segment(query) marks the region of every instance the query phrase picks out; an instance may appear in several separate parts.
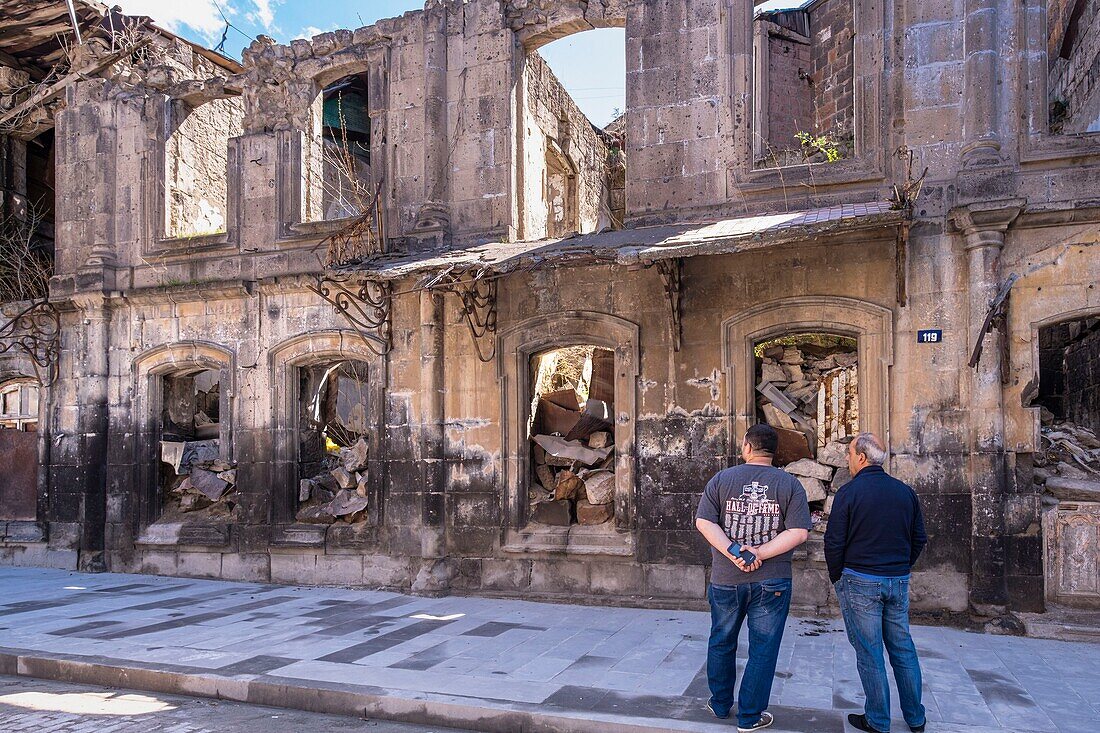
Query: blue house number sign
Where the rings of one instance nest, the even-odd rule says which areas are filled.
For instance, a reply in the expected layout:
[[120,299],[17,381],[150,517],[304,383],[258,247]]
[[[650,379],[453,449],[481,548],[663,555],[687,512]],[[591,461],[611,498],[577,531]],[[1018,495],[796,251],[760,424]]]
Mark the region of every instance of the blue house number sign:
[[939,329],[933,330],[918,330],[917,335],[917,342],[920,344],[930,344],[941,343],[943,339],[943,332]]

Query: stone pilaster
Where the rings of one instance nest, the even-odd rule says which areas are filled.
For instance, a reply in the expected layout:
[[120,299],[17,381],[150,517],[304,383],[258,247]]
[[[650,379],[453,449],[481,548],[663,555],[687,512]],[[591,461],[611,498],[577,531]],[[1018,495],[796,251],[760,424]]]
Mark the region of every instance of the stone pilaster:
[[[1003,406],[1003,375],[1002,352],[1004,334],[994,328],[985,335],[981,359],[969,373],[969,470],[971,482],[971,572],[970,603],[973,611],[984,616],[1002,615],[1006,607],[1004,532],[1004,504],[1008,487]],[[1022,201],[1008,201],[962,207],[952,212],[952,221],[963,235],[968,267],[968,353],[980,339],[988,311],[1001,286],[1001,256],[1007,229],[1020,213]]]
[[84,332],[81,358],[75,367],[81,395],[77,415],[77,422],[81,438],[78,450],[80,469],[76,474],[79,484],[77,488],[81,498],[79,553],[79,569],[83,571],[99,572],[107,570],[104,556],[107,513],[107,463],[109,347],[109,328],[111,315],[106,297],[101,294],[83,294],[72,298],[81,313]]

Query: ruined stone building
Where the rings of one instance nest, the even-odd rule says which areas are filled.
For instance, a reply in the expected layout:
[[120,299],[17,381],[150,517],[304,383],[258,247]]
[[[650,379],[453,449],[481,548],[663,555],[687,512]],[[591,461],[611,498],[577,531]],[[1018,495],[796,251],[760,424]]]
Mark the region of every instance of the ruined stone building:
[[[1066,606],[1100,609],[1100,249],[1099,17],[1094,0],[817,0],[759,13],[750,0],[435,0],[404,16],[281,45],[261,36],[237,63],[98,5],[78,2],[79,44],[64,2],[0,0],[0,176],[6,232],[0,267],[16,270],[15,244],[52,267],[46,289],[4,289],[0,413],[0,562],[85,569],[667,606],[703,604],[708,553],[692,522],[699,494],[713,472],[736,461],[745,428],[762,419],[781,429],[783,461],[806,485],[818,526],[796,561],[796,607],[825,612],[832,602],[820,546],[832,496],[848,477],[839,451],[856,430],[874,430],[890,447],[889,469],[919,491],[932,540],[913,577],[913,608],[993,618]],[[603,129],[588,121],[537,51],[552,40],[604,26],[625,29],[627,109]]]

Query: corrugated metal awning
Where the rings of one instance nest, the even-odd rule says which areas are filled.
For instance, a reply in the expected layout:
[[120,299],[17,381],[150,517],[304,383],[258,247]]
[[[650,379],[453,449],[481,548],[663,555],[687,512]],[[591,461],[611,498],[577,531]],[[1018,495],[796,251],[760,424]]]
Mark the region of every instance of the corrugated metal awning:
[[695,256],[737,253],[839,233],[895,227],[905,221],[906,213],[889,202],[872,202],[785,213],[761,215],[704,223],[673,224],[604,232],[561,239],[506,243],[492,243],[434,252],[377,255],[359,263],[338,268],[339,273],[388,282],[422,274],[426,285],[440,278],[462,275],[480,277],[548,267],[597,264],[646,265],[661,261]]

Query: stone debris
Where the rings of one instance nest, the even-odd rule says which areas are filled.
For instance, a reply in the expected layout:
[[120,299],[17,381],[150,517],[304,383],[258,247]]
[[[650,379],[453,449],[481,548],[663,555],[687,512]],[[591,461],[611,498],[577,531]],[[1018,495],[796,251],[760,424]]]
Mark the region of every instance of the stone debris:
[[216,439],[211,440],[191,441],[161,441],[161,460],[172,466],[177,475],[187,475],[192,465],[211,462],[218,460],[220,448],[220,442]]
[[808,459],[801,459],[785,466],[784,469],[791,474],[802,477],[809,477],[823,481],[827,481],[831,480],[833,473],[833,467]]
[[368,465],[369,451],[369,446],[367,442],[364,438],[359,438],[352,446],[340,449],[339,453],[342,463],[343,469],[349,473],[353,473],[365,471]]
[[231,518],[238,503],[236,470],[233,465],[217,457],[220,449],[219,440],[197,441],[162,441],[161,461],[172,469],[163,498],[162,520],[171,521],[177,513],[189,514],[201,511],[204,517],[214,519],[226,519]]
[[357,485],[358,479],[358,475],[352,473],[339,466],[330,472],[340,489],[353,489]]
[[590,503],[596,505],[612,504],[614,499],[615,481],[615,475],[613,471],[595,471],[583,476],[585,488],[585,498]]
[[584,499],[579,499],[576,504],[577,523],[581,525],[596,525],[605,523],[611,520],[614,515],[614,508],[613,504],[593,504]]
[[[814,445],[821,445],[854,435],[858,430],[858,354],[853,343],[841,340],[821,346],[813,341],[802,342],[796,345],[778,344],[764,348],[758,359],[758,404],[763,420],[775,428],[804,431]],[[817,459],[836,468],[844,464],[843,455],[830,454]]]
[[571,502],[565,499],[541,502],[533,507],[530,521],[541,524],[555,526],[568,526],[572,525]]
[[1092,429],[1066,421],[1055,422],[1054,416],[1048,412],[1040,429],[1040,450],[1033,455],[1033,481],[1055,499],[1065,501],[1100,501],[1100,439]]
[[369,504],[369,475],[367,471],[369,463],[369,443],[361,436],[354,443],[324,457],[322,470],[312,477],[300,479],[298,496],[299,508],[296,514],[296,521],[309,524],[356,523],[367,520]]
[[766,344],[757,351],[757,387],[759,418],[776,429],[780,439],[775,462],[797,478],[806,490],[814,518],[813,531],[824,532],[833,496],[851,478],[847,465],[847,439],[858,433],[858,350],[854,340],[824,335],[806,334],[788,342]]
[[824,482],[816,478],[805,476],[794,476],[802,485],[806,491],[808,502],[823,501],[828,497]]
[[532,479],[528,493],[531,522],[550,526],[590,525],[608,523],[614,516],[615,465],[614,407],[614,355],[611,351],[594,347],[567,347],[540,357],[536,375],[535,411],[530,442]]

